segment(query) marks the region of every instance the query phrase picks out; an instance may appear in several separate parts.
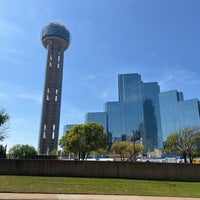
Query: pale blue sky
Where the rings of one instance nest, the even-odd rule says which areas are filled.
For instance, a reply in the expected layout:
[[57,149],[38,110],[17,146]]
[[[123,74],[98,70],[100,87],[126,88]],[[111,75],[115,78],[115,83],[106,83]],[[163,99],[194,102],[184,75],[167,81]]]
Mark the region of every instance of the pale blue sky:
[[176,90],[184,92],[185,99],[200,98],[199,90],[200,86],[200,0],[58,0],[0,0],[0,100],[0,107],[6,110],[11,117],[10,123],[9,136],[4,142],[10,148],[15,144],[30,144],[37,148],[39,131],[46,59],[46,50],[42,45],[40,39],[41,29],[50,22],[60,22],[68,28],[72,36],[70,48],[65,52],[64,66],[60,131],[60,137],[63,133],[63,125],[73,123],[83,123],[85,113],[92,111],[103,111],[103,104],[107,101],[116,101],[118,97],[117,90],[117,75],[121,73],[141,73],[143,82],[158,81],[161,91]]

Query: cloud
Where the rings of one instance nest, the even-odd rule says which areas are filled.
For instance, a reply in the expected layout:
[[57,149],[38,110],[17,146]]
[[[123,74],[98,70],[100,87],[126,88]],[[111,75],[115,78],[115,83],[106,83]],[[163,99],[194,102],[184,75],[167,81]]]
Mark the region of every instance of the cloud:
[[77,123],[78,121],[78,123],[83,121],[85,114],[85,112],[83,112],[76,110],[71,110],[70,113],[66,114],[67,119],[71,119],[69,120],[74,123],[74,122]]
[[81,85],[88,90],[88,89],[93,92],[93,96],[97,97],[105,101],[114,99],[117,93],[117,87],[116,76],[110,73],[99,73],[95,74],[90,74],[82,76],[81,81]]
[[[11,116],[10,120],[10,124],[8,132],[8,139],[7,137],[5,141],[3,141],[5,145],[8,145],[8,149],[7,150],[11,148],[13,145],[18,144],[27,144],[32,145],[36,147],[37,141],[37,139],[39,135],[39,121],[38,123],[37,119],[38,118],[34,119],[34,122],[26,117],[26,118],[18,116]],[[29,138],[28,140],[26,139]]]
[[101,98],[107,100],[105,99],[109,99],[107,98],[110,97],[109,93],[109,89],[107,89],[101,93],[100,96]]
[[[144,82],[158,82],[162,91],[172,90],[176,89],[184,92],[193,90],[190,87],[197,87],[200,85],[200,81],[197,73],[196,72],[179,65],[174,66],[164,65],[154,71],[154,67],[134,65],[135,66],[130,66],[126,65],[118,74],[128,73],[137,73],[141,74],[141,77]],[[107,73],[87,74],[81,77],[81,86],[92,91],[93,95],[102,99],[105,101],[110,100],[115,100],[117,93],[117,74],[111,73]]]
[[200,83],[198,79],[196,79],[196,76],[194,72],[190,71],[189,70],[179,66],[177,66],[173,68],[164,67],[163,70],[163,71],[158,81],[160,86],[165,89],[166,88],[168,88],[176,86],[182,85],[182,86],[187,84],[198,84]]
[[10,54],[16,54],[18,51],[13,47],[9,47],[11,48],[5,47],[7,48],[1,48],[0,51],[1,53]]
[[83,123],[85,114],[86,113],[85,109],[84,111],[77,107],[72,105],[73,104],[68,104],[64,103],[63,105],[62,103],[61,118],[64,124],[72,124]]
[[[46,3],[47,2],[40,1],[31,0],[27,1],[23,1],[23,7],[21,8],[25,14],[27,16],[29,20],[34,21],[36,23],[38,23],[39,19],[45,16],[48,18],[54,18],[53,16],[55,8],[54,7],[53,9],[51,5]],[[56,10],[55,12],[57,13]]]
[[22,30],[18,25],[17,27],[14,23],[1,19],[0,20],[0,37],[7,37],[11,35],[12,34],[18,33],[22,31]]
[[103,74],[86,74],[82,76],[81,79],[80,85],[85,88],[95,90],[97,90],[97,86],[98,86],[101,80],[102,84],[105,79],[105,75]]
[[7,93],[0,93],[0,98],[9,98],[11,96]]
[[105,73],[97,73],[95,74],[84,74],[81,78],[81,84],[85,86],[92,86],[96,85],[100,83],[100,84],[104,84],[104,83],[112,78],[113,78],[113,74]]
[[117,92],[117,87],[115,83],[111,83],[113,84],[107,85],[107,87],[101,89],[101,91],[99,93],[98,97],[100,97],[104,102],[104,103],[108,101],[115,101],[117,100],[118,90]]
[[107,78],[111,76],[111,74],[105,73],[97,73],[95,74],[84,74],[82,77],[82,79],[96,79]]
[[[41,104],[42,98],[41,92],[35,91],[30,91],[30,88],[26,88],[25,86],[14,84],[16,83],[6,82],[0,81],[0,88],[2,91],[0,94],[1,100],[3,99],[8,100],[12,100],[17,98],[29,100],[33,101],[39,104]],[[3,91],[4,89],[6,91]]]
[[42,98],[40,94],[28,93],[24,93],[16,95],[17,98],[25,99],[33,101],[39,104],[43,103],[42,102]]
[[91,38],[95,37],[94,36],[93,25],[91,21],[85,21],[87,22],[78,25],[77,27],[77,31],[83,35],[85,35]]
[[[20,55],[19,50],[17,50],[13,47],[7,47],[3,48],[4,47],[0,48],[1,60],[2,63],[8,63],[12,62],[12,63],[16,64],[20,62],[21,62],[19,55]],[[8,64],[10,67],[14,67],[14,65],[10,65]]]
[[189,69],[185,68],[181,66],[169,67],[170,66],[165,66],[159,69],[159,75],[156,81],[157,81],[160,86],[161,92],[172,90],[176,90],[184,93],[185,99],[198,98],[200,98],[200,97],[197,91],[200,86],[200,81],[197,73],[196,72]]

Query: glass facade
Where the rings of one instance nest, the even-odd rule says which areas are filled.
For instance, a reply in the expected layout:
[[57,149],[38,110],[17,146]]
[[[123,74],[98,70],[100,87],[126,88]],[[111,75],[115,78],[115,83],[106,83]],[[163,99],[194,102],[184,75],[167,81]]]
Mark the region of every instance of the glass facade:
[[160,88],[157,82],[143,82],[140,75],[136,73],[132,74],[120,74],[118,77],[118,101],[108,102],[105,103],[104,112],[87,113],[85,121],[88,122],[93,122],[102,123],[108,134],[109,132],[109,137],[110,143],[127,140],[131,141],[134,132],[139,133],[145,148],[145,152],[154,150],[156,148],[163,148],[163,143],[169,134],[176,132],[187,127],[200,126],[200,108],[198,99],[184,100],[183,93],[175,90],[160,93]]
[[160,111],[160,115],[162,124],[161,125],[163,137],[163,141],[167,140],[168,135],[175,132],[178,132],[183,129],[187,127],[195,127],[200,125],[200,114],[199,103],[198,99],[196,99],[184,100],[182,92],[178,92],[175,90],[172,91],[162,92],[159,95]]
[[105,102],[105,113],[107,113],[107,123],[108,131],[112,136],[112,142],[120,140],[130,140],[134,131],[139,131],[143,141],[144,146],[146,147],[146,151],[161,147],[162,143],[162,138],[160,128],[159,106],[158,99],[158,94],[160,91],[158,84],[156,82],[150,83],[143,83],[139,74],[122,74],[118,76],[118,89],[119,101],[113,102]]
[[[143,141],[146,151],[161,147],[162,143],[162,137],[160,129],[159,106],[158,99],[158,95],[160,91],[158,84],[156,82],[150,83],[143,83],[139,74],[122,74],[118,76],[118,80],[119,102],[115,103],[113,106],[112,103],[106,103],[105,111],[108,113],[108,130],[112,132],[113,137],[113,141],[126,135],[126,139],[130,139],[134,131],[139,131],[141,138],[142,136]],[[116,112],[112,112],[113,109]],[[109,119],[112,118],[112,120]]]
[[95,122],[103,125],[104,131],[105,132],[107,132],[107,113],[103,112],[89,112],[91,113],[87,113],[85,117],[85,121],[88,122]]
[[118,138],[120,138],[123,132],[124,127],[123,126],[121,123],[120,107],[120,103],[118,102],[107,102],[105,105],[105,112],[107,113],[108,125],[108,132],[109,132],[111,136],[111,140],[110,143],[111,143],[117,140],[121,140]]
[[68,124],[64,126],[63,135],[64,135],[72,129],[76,124]]

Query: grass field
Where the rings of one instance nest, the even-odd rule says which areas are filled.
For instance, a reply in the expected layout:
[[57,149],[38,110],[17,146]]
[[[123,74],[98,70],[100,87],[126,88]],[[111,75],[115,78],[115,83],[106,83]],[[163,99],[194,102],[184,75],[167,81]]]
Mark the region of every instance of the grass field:
[[200,182],[186,182],[164,181],[155,181],[143,180],[123,179],[101,178],[82,178],[60,177],[45,177],[23,176],[0,176],[0,192],[19,193],[47,193],[70,194],[110,194],[133,195],[161,196],[168,196],[191,197],[200,197]]

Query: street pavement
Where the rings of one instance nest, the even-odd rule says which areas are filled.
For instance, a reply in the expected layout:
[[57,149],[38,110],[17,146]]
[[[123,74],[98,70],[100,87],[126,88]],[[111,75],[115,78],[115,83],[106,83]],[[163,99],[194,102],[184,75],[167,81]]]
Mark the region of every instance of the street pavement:
[[200,198],[193,198],[173,197],[165,197],[145,196],[139,196],[119,195],[87,195],[67,194],[33,194],[13,193],[0,193],[0,199],[8,200],[9,199],[15,200],[19,199],[24,200],[24,199],[29,200],[27,199],[38,200],[182,200],[180,199],[189,200],[195,200],[199,199],[200,200]]

